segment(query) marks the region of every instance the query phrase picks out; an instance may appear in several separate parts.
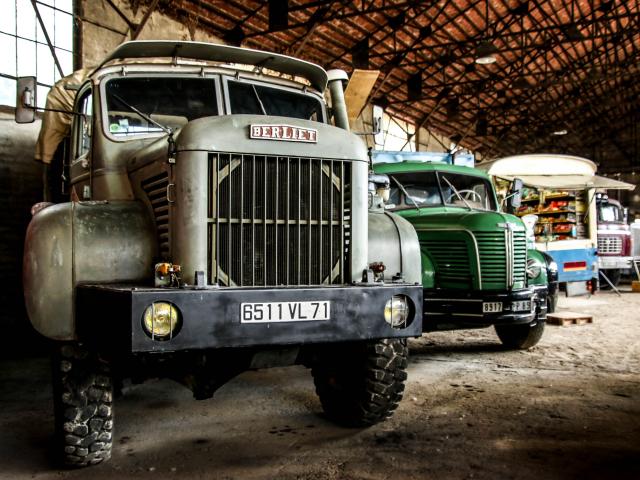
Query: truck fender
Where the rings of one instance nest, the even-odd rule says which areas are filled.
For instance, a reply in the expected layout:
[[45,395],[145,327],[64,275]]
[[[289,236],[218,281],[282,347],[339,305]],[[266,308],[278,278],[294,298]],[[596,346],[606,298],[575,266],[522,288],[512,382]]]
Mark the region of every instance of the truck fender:
[[402,273],[403,281],[416,284],[421,284],[422,278],[421,255],[417,234],[412,224],[403,218],[390,212],[382,211],[370,211],[368,218],[368,263],[381,262],[385,265],[384,280],[389,281],[398,273]]
[[424,289],[433,289],[435,286],[435,274],[436,270],[433,262],[430,256],[426,252],[422,251],[421,253],[422,269],[422,285]]
[[157,252],[157,244],[152,221],[144,204],[134,201],[114,202],[71,202],[58,204],[45,208],[34,215],[27,229],[23,262],[23,284],[27,313],[34,328],[44,336],[57,340],[76,340],[74,297],[75,286],[82,283],[98,283],[139,282],[151,278],[153,271],[153,260]]

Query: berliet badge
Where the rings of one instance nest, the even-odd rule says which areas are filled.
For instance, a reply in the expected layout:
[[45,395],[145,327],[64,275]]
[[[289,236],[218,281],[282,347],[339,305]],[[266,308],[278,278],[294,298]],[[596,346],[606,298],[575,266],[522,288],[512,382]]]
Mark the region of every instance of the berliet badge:
[[259,124],[255,125],[251,124],[249,128],[250,132],[250,138],[255,139],[260,139],[284,141],[313,143],[317,143],[318,134],[317,130],[313,129],[280,124]]

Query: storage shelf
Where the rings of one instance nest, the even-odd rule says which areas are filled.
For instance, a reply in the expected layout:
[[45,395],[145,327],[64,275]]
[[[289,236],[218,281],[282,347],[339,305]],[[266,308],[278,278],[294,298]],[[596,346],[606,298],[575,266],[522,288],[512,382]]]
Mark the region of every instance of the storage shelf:
[[542,215],[552,214],[569,213],[576,213],[576,210],[566,209],[565,210],[545,211],[541,211],[537,212],[537,214]]

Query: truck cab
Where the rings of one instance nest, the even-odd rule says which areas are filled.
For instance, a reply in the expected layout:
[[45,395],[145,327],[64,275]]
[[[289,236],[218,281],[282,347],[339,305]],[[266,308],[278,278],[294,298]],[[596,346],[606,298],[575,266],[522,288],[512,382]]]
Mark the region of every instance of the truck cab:
[[[207,399],[229,379],[248,369],[299,364],[309,366],[326,416],[345,426],[370,426],[391,416],[403,394],[407,362],[406,338],[421,335],[422,301],[419,243],[413,227],[401,217],[369,210],[367,149],[359,137],[350,133],[343,93],[346,74],[275,53],[198,42],[140,41],[123,43],[98,66],[75,91],[66,122],[70,121],[68,158],[70,201],[36,208],[25,241],[24,286],[27,309],[34,328],[54,343],[54,397],[57,453],[66,466],[89,466],[111,457],[113,384],[121,378],[169,377],[192,389],[195,399]],[[36,105],[27,82],[19,82],[20,114]],[[331,110],[325,101],[326,88],[330,91]],[[383,251],[368,247],[384,241]]]
[[[630,268],[632,260],[631,231],[627,223],[626,212],[618,201],[610,198],[605,194],[597,192],[596,197],[597,225],[598,269],[606,275],[608,280],[615,286],[620,281],[621,270]],[[606,286],[606,282],[601,282],[601,286]]]
[[524,223],[519,218],[501,212],[490,177],[480,170],[446,163],[405,160],[391,163],[375,163],[375,172],[388,174],[391,181],[388,209],[410,221],[416,229],[421,246],[424,301],[423,332],[494,326],[504,345],[515,348],[528,348],[536,344],[542,334],[548,308],[549,285],[554,286],[554,264],[539,253],[528,248]]

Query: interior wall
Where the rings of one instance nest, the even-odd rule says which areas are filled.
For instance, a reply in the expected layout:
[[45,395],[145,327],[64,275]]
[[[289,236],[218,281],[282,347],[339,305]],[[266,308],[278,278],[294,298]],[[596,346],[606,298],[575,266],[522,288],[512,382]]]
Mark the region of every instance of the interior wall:
[[41,126],[39,120],[31,124],[16,125],[12,108],[2,108],[0,112],[0,203],[0,265],[0,306],[0,324],[5,338],[9,340],[0,352],[0,356],[10,352],[15,353],[18,348],[22,352],[30,350],[34,342],[26,342],[22,340],[31,339],[38,343],[36,335],[26,320],[22,289],[22,257],[25,231],[31,216],[30,211],[31,206],[42,199],[42,166],[33,159],[35,139]]
[[[83,20],[80,24],[81,52],[82,66],[92,66],[98,64],[106,55],[122,42],[132,39],[133,32],[127,23],[106,0],[80,0],[80,15]],[[197,19],[186,19],[187,24],[178,22],[155,10],[149,17],[139,33],[137,40],[161,39],[166,40],[182,40],[203,41],[215,43],[223,43],[220,39],[202,30],[197,27]],[[145,16],[147,5],[137,8],[133,8],[128,0],[112,0],[112,2],[125,17],[135,24],[139,24]]]

